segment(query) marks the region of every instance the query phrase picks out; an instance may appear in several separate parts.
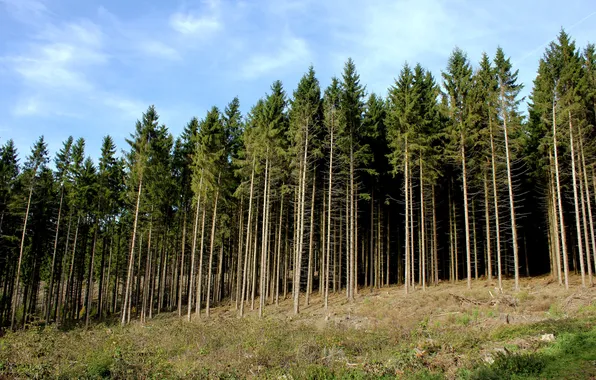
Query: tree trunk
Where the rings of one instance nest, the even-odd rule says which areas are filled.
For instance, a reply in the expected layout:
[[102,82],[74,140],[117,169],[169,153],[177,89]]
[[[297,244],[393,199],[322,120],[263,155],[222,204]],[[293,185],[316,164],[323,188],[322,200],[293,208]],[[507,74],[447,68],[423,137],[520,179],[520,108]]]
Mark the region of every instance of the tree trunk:
[[[591,243],[592,247],[593,259],[594,264],[596,264],[596,240],[594,228],[592,215],[590,193],[585,161],[582,133],[579,134],[580,146],[581,162],[583,178],[584,182],[584,189],[585,199],[587,204],[588,218],[588,225],[584,220],[584,228],[589,227]],[[592,271],[592,266],[590,260],[589,248],[587,248],[587,252],[588,264],[590,279],[590,286],[594,285],[593,284]],[[585,219],[585,212],[581,212],[584,214]],[[587,238],[587,231],[586,234],[586,240]],[[588,244],[585,246],[588,247]]]
[[404,180],[405,204],[405,274],[404,278],[405,286],[405,293],[408,294],[410,289],[410,257],[409,259],[410,251],[410,231],[409,226],[410,220],[409,211],[410,207],[409,202],[410,199],[409,194],[409,165],[408,147],[407,136],[405,143],[404,172],[405,177]]
[[202,292],[203,276],[203,260],[205,229],[206,212],[207,208],[204,204],[201,220],[201,236],[199,254],[199,259],[198,270],[196,291],[195,300],[196,305],[195,308],[195,313],[197,317],[200,315],[201,303],[203,291]]
[[500,231],[499,215],[498,200],[498,196],[496,178],[496,172],[495,153],[494,140],[493,138],[492,127],[490,131],[491,154],[492,174],[493,194],[495,222],[496,232],[495,230],[496,236],[497,262],[498,280],[499,289],[502,291],[502,261],[501,254]]
[[250,192],[249,199],[248,218],[246,232],[246,241],[245,248],[244,265],[243,272],[242,289],[240,303],[240,316],[242,317],[244,314],[244,306],[245,294],[247,287],[247,270],[248,266],[250,249],[251,233],[252,208],[253,202],[254,177],[255,173],[255,165],[257,159],[253,158],[252,171],[251,170]]
[[564,274],[565,289],[569,289],[568,268],[568,260],[567,249],[566,236],[563,213],[561,189],[560,183],[559,172],[557,141],[556,128],[556,104],[553,100],[553,145],[555,169],[556,189],[558,207],[560,228],[561,243]]
[[[122,311],[122,316],[121,323],[123,326],[126,322],[127,314],[127,304],[130,305],[130,299],[129,292],[132,279],[131,278],[133,269],[134,257],[134,250],[138,218],[139,209],[142,190],[142,181],[143,179],[141,174],[139,182],[137,197],[137,201],[135,211],[135,216],[133,226],[133,230],[131,246],[127,276],[126,286],[125,291],[125,296]],[[130,318],[130,312],[127,317]]]
[[191,265],[190,269],[189,282],[187,320],[190,321],[191,319],[192,305],[193,297],[192,297],[194,286],[195,262],[197,234],[198,232],[199,216],[202,186],[203,176],[203,168],[201,172],[198,191],[196,195],[197,198],[195,214],[195,219],[193,235],[193,239],[191,251]]
[[[15,280],[15,284],[13,288],[12,303],[11,330],[15,330],[15,321],[16,311],[18,299],[18,292],[22,261],[23,256],[27,225],[30,207],[33,190],[33,184],[32,182],[30,189],[28,198],[26,211],[23,226],[23,228],[20,246],[19,257],[17,265],[17,274]],[[25,313],[25,308],[22,312]]]
[[298,242],[296,252],[294,271],[293,295],[294,299],[293,301],[294,305],[294,314],[299,314],[300,281],[302,256],[304,233],[304,216],[306,184],[307,163],[308,151],[308,129],[307,127],[305,132],[304,153],[301,163],[301,177],[299,191],[300,189],[300,200],[298,205],[300,209],[299,211],[298,224]]
[[263,215],[262,226],[261,249],[260,278],[259,276],[259,318],[263,317],[263,310],[265,305],[266,291],[265,293],[266,281],[266,260],[268,236],[268,219],[269,187],[269,170],[268,147],[267,149],[266,156],[267,156],[265,164],[265,172],[263,194]]
[[420,236],[421,244],[421,254],[420,267],[422,288],[424,292],[426,289],[426,270],[425,266],[426,258],[426,251],[425,228],[425,211],[424,188],[423,165],[422,158],[420,158],[420,204],[421,212],[420,210],[421,219],[420,224],[421,238]]
[[577,237],[578,251],[580,266],[581,275],[582,287],[586,287],[585,276],[584,257],[582,237],[581,234],[581,224],[580,217],[579,204],[577,190],[576,165],[575,164],[575,150],[573,134],[573,128],[570,110],[568,114],[569,118],[569,133],[571,153],[571,160],[572,182],[574,202],[575,212],[576,227]]
[[349,300],[354,301],[354,290],[356,281],[355,276],[357,263],[355,257],[357,249],[355,235],[355,212],[354,208],[355,204],[354,193],[355,193],[354,182],[354,164],[352,135],[350,138],[350,154],[349,171],[350,179],[349,202],[350,208],[348,220],[349,222],[349,251],[350,269],[351,269],[348,283],[349,293]]
[[434,286],[438,285],[439,280],[438,259],[438,240],[436,216],[435,193],[435,184],[432,187],[432,196],[433,222],[432,220],[433,226],[433,245],[434,271]]
[[313,275],[314,267],[313,263],[314,227],[315,199],[316,183],[316,176],[313,176],[313,182],[311,198],[311,205],[309,235],[309,247],[307,279],[307,288],[306,292],[305,301],[306,306],[309,306],[310,296],[312,292]]
[[95,228],[92,246],[91,258],[90,259],[89,272],[87,286],[86,312],[85,321],[85,327],[88,328],[90,316],[92,300],[94,292],[93,286],[94,270],[94,262],[96,245],[97,239],[97,235],[99,227],[97,221],[95,224]]
[[478,281],[478,265],[477,244],[477,239],[476,218],[475,207],[475,203],[473,200],[472,205],[472,215],[473,237],[474,259],[474,279]]
[[461,137],[461,148],[462,170],[464,205],[465,228],[466,250],[467,278],[467,288],[470,289],[471,287],[471,256],[470,241],[469,220],[468,199],[467,178],[466,163],[465,150],[464,137],[462,132]]
[[556,263],[555,267],[559,284],[559,285],[563,285],[563,277],[561,271],[561,254],[559,226],[559,218],[557,198],[557,191],[555,185],[555,181],[553,171],[552,169],[553,165],[553,161],[552,154],[549,150],[549,168],[551,189],[550,193],[552,198],[551,205],[552,203],[552,218],[554,219],[553,228],[554,229],[553,234],[555,245],[555,255]]
[[59,235],[61,218],[62,208],[63,203],[64,189],[63,185],[61,185],[61,193],[59,207],[54,244],[52,258],[52,263],[50,277],[50,284],[49,284],[47,301],[46,310],[46,314],[45,319],[48,323],[50,319],[50,313],[51,309],[55,272],[56,255]]
[[280,207],[280,212],[278,232],[277,247],[276,259],[277,261],[276,265],[275,284],[275,304],[279,306],[280,276],[281,253],[282,239],[282,228],[284,204],[284,195],[283,190],[281,194]]
[[484,185],[485,211],[486,233],[486,251],[487,261],[486,263],[487,267],[487,271],[488,283],[492,282],[492,275],[493,271],[492,268],[491,235],[490,216],[489,199],[488,180],[488,176],[486,171],[484,174]]
[[210,315],[210,301],[212,277],[212,269],[213,255],[215,240],[215,231],[217,215],[217,211],[219,194],[219,188],[221,173],[218,176],[217,188],[215,196],[214,205],[213,215],[212,220],[211,237],[210,246],[209,261],[207,271],[207,277],[208,275],[207,284],[206,309],[206,316],[209,317]]
[[181,251],[181,257],[179,273],[178,285],[178,317],[181,318],[182,308],[183,288],[184,280],[183,282],[184,277],[185,255],[186,233],[187,211],[185,207],[183,219],[183,223]]
[[[506,155],[506,160],[508,184],[508,188],[510,212],[511,222],[514,262],[515,290],[519,290],[519,262],[517,229],[516,222],[514,202],[510,157],[507,126],[507,119],[508,115],[504,111],[503,120],[503,125],[505,145]],[[503,109],[505,106],[504,101],[502,105]]]

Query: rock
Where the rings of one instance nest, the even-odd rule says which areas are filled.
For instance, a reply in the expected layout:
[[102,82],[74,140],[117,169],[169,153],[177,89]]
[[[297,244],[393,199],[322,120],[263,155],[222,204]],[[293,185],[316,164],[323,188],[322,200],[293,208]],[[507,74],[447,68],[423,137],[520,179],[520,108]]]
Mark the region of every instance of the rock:
[[483,361],[489,365],[494,363],[494,359],[491,354],[487,354],[483,357]]
[[541,337],[541,341],[550,342],[551,342],[555,341],[555,337],[554,334],[543,334]]

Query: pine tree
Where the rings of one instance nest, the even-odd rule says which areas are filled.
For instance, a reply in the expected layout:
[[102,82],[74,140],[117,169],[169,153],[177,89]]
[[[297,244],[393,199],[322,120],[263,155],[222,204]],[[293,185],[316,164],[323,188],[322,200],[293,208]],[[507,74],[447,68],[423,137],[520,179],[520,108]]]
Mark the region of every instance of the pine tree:
[[503,131],[505,147],[505,156],[507,171],[507,182],[509,201],[514,261],[515,289],[519,291],[519,253],[517,229],[516,216],[513,190],[511,162],[514,158],[511,151],[510,137],[511,131],[519,121],[517,108],[521,101],[518,97],[519,93],[523,87],[517,83],[518,71],[512,71],[512,66],[509,58],[505,58],[503,50],[499,46],[495,56],[496,76],[498,83],[498,109],[500,112],[500,120],[503,126]]
[[[468,203],[468,176],[466,163],[468,159],[466,150],[470,143],[474,139],[470,125],[470,93],[472,85],[472,70],[466,55],[461,49],[456,48],[452,53],[449,59],[447,68],[443,75],[445,91],[445,95],[447,100],[450,119],[450,129],[451,143],[454,150],[454,158],[460,162],[462,171],[462,179],[464,211],[464,215],[465,219],[464,224],[466,244],[467,282],[470,289],[471,285],[471,260],[470,237],[470,229]],[[459,151],[459,154],[455,154],[455,151]]]
[[[311,207],[310,215],[311,219],[310,228],[305,228],[306,214],[305,210],[308,182],[313,181],[313,195],[316,190],[315,178],[316,174],[311,168],[314,154],[318,148],[315,137],[320,127],[321,107],[320,87],[312,65],[308,71],[301,79],[291,101],[291,109],[289,114],[290,122],[289,134],[291,135],[292,149],[294,156],[294,161],[297,165],[296,178],[298,185],[298,223],[295,230],[296,247],[294,269],[293,289],[294,311],[296,315],[299,311],[299,301],[302,267],[302,258],[305,234],[314,235],[313,225],[314,217],[313,207]],[[312,253],[312,239],[308,251],[306,295],[306,302],[307,306],[312,285],[313,258]],[[311,204],[314,205],[314,195],[311,196]]]
[[[32,148],[31,155],[27,157],[25,164],[23,175],[23,179],[27,184],[29,190],[26,205],[26,209],[24,217],[20,248],[17,266],[17,273],[15,279],[15,284],[13,288],[12,303],[11,330],[16,327],[15,322],[16,312],[18,301],[18,293],[21,270],[27,229],[27,225],[32,198],[38,173],[43,171],[47,165],[48,159],[47,145],[42,135],[37,141]],[[26,315],[26,310],[23,310],[23,314]],[[26,301],[24,296],[23,302]]]
[[362,127],[362,116],[364,112],[364,106],[365,89],[361,84],[359,75],[352,59],[348,59],[344,66],[342,75],[340,101],[342,128],[344,132],[338,144],[341,148],[341,156],[348,169],[348,192],[347,197],[348,201],[347,222],[347,253],[346,262],[348,276],[346,282],[347,298],[352,301],[357,291],[358,283],[357,279],[358,271],[358,262],[357,258],[358,238],[357,231],[358,227],[357,218],[358,194],[357,196],[358,179],[357,170],[368,163],[371,158],[369,146],[361,140],[366,136],[366,131]]

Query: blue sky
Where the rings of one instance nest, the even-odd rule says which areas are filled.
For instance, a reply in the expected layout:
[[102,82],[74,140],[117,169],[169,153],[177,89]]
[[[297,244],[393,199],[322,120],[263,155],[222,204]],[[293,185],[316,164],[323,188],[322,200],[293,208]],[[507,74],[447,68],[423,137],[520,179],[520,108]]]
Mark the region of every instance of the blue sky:
[[69,135],[87,139],[87,154],[97,158],[102,137],[107,134],[113,135],[119,148],[127,148],[124,141],[147,106],[154,103],[163,121],[176,136],[192,116],[202,117],[213,104],[221,108],[238,95],[244,112],[266,93],[274,80],[281,79],[289,94],[309,65],[313,64],[323,87],[333,75],[340,75],[345,59],[352,57],[368,91],[385,95],[406,60],[412,65],[419,62],[439,77],[454,46],[462,47],[475,65],[484,50],[492,56],[499,44],[512,59],[529,94],[539,59],[546,47],[563,26],[582,48],[589,41],[596,42],[596,3],[592,0],[543,1],[421,0],[240,0],[171,0],[167,1],[111,0],[0,0],[0,114],[0,144],[13,137],[23,160],[34,140],[43,133],[53,154]]

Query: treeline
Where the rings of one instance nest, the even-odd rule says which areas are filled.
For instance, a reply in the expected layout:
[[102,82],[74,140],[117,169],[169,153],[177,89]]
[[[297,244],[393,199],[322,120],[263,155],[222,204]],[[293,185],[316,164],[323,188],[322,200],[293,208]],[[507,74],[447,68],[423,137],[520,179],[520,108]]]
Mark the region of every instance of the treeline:
[[501,48],[474,66],[460,48],[453,51],[439,80],[420,65],[404,65],[386,97],[367,93],[352,60],[347,60],[341,78],[335,78],[322,90],[311,66],[290,95],[277,80],[246,116],[241,114],[237,97],[222,110],[212,107],[203,119],[192,118],[179,137],[173,138],[152,105],[141,117],[129,139],[127,151],[120,157],[111,137],[105,136],[97,163],[86,155],[84,139],[69,137],[55,157],[52,171],[44,138],[38,139],[21,165],[12,139],[2,145],[0,168],[0,317],[2,325],[16,328],[34,320],[62,323],[96,320],[118,314],[123,324],[136,317],[143,321],[157,313],[177,310],[178,315],[190,319],[218,304],[232,303],[242,316],[248,306],[263,315],[265,308],[291,296],[295,313],[312,301],[328,307],[329,293],[343,292],[350,301],[365,288],[404,284],[407,292],[448,281],[485,279],[501,288],[504,277],[512,276],[518,289],[520,276],[549,272],[563,286],[569,287],[569,272],[579,272],[583,286],[591,286],[596,253],[592,206],[596,192],[594,129],[596,122],[596,60],[594,44],[580,50],[563,30],[542,57],[525,115],[521,110],[519,74]]

